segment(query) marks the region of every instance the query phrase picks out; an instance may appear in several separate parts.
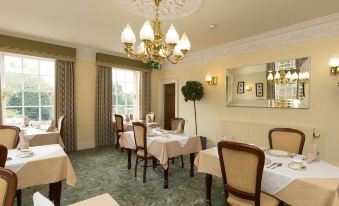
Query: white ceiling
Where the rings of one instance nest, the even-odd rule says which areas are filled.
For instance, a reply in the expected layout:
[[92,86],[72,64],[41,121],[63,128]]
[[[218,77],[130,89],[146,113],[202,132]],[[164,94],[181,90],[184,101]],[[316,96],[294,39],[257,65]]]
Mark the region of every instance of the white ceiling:
[[[126,23],[129,22],[137,35],[145,19],[129,12],[117,4],[115,0],[0,0],[0,31],[7,33],[20,34],[62,43],[92,48],[97,50],[116,53],[122,53],[123,49],[120,40],[120,34]],[[339,0],[320,0],[316,1],[304,0],[206,0],[200,10],[191,16],[164,22],[163,33],[167,31],[169,23],[174,23],[179,33],[186,32],[191,40],[193,51],[198,51],[276,29],[319,17],[339,12]],[[209,30],[209,24],[217,24],[217,29],[213,31]]]

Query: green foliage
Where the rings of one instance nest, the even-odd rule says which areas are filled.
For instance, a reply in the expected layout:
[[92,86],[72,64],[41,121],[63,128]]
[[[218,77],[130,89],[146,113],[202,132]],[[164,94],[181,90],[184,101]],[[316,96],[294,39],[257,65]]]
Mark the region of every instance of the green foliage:
[[181,90],[184,97],[184,99],[186,102],[189,101],[200,101],[204,95],[204,92],[203,87],[201,83],[197,81],[187,81],[185,86],[183,86]]

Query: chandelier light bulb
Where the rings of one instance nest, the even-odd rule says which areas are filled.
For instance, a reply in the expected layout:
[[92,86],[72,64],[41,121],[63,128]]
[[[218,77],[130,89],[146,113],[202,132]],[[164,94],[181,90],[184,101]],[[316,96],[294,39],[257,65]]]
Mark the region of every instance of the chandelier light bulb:
[[308,74],[310,73],[306,71],[304,74],[304,79],[309,79],[310,74]]
[[142,41],[146,40],[153,41],[154,39],[154,32],[150,23],[149,20],[146,20],[141,30],[140,31],[140,38]]
[[174,26],[173,25],[172,23],[171,26],[169,28],[167,33],[166,34],[166,38],[165,40],[167,44],[177,44],[179,41],[179,36]]
[[301,72],[299,74],[299,79],[302,80],[304,79],[304,74],[305,73]]
[[121,42],[124,43],[129,43],[134,44],[136,42],[136,38],[134,33],[130,25],[131,24],[127,24],[123,31],[121,35]]
[[191,49],[191,45],[187,35],[185,32],[182,36],[180,41],[179,42],[179,43],[181,50],[187,50],[187,51]]
[[270,72],[267,78],[268,81],[272,81],[274,78],[272,72]]
[[144,42],[141,42],[138,48],[137,53],[142,55],[143,54],[147,53],[146,52],[145,46]]
[[183,56],[183,52],[182,54],[180,47],[178,45],[176,46],[175,47],[173,53],[174,56],[182,57]]
[[285,76],[286,79],[289,80],[292,78],[292,75],[290,71],[289,70]]
[[298,75],[297,72],[295,72],[292,74],[292,78],[293,80],[297,80],[298,79]]
[[277,71],[274,76],[274,79],[277,80],[281,78],[280,73]]

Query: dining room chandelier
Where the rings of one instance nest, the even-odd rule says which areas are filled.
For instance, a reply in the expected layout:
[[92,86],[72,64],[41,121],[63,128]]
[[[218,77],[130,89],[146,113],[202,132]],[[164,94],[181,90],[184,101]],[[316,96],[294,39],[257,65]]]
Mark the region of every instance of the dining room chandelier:
[[134,45],[136,42],[136,37],[129,23],[126,26],[122,32],[121,37],[121,41],[124,45],[124,49],[128,56],[128,58],[139,60],[144,63],[155,62],[161,65],[166,58],[170,63],[175,64],[184,59],[187,53],[191,49],[191,45],[186,33],[183,33],[181,40],[173,24],[171,24],[165,36],[161,33],[161,22],[159,19],[159,7],[161,0],[154,0],[156,8],[155,9],[155,20],[153,20],[153,29],[149,20],[146,20],[142,28],[141,28],[139,36],[141,41],[136,51],[134,51]]
[[298,81],[301,83],[305,83],[309,81],[309,72],[300,72],[291,70],[287,70],[281,69],[282,70],[274,71],[269,71],[269,73],[267,77],[267,81],[270,83],[274,84],[290,84],[294,83]]

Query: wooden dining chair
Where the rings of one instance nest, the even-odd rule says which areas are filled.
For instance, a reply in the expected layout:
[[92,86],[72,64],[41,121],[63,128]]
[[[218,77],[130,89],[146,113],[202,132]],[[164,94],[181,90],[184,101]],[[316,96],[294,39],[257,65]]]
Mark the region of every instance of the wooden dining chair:
[[1,168],[0,169],[0,205],[5,206],[13,206],[16,193],[17,185],[17,177],[15,173],[7,169]]
[[[122,115],[115,114],[114,117],[115,115],[115,125],[117,140],[116,145],[116,149],[118,149],[119,145],[119,140],[124,131],[123,123],[123,119],[124,119]],[[122,151],[122,148],[121,149]]]
[[5,167],[6,162],[7,158],[8,150],[6,146],[0,144],[0,167],[3,168]]
[[19,136],[20,130],[18,127],[12,126],[0,125],[0,144],[4,145],[7,149],[11,149],[16,148],[19,142]]
[[146,115],[145,119],[146,123],[153,123],[155,120],[155,113],[153,112],[147,112]]
[[152,159],[152,164],[153,170],[155,169],[157,162],[156,158],[147,152],[147,128],[144,124],[139,122],[134,122],[133,125],[134,136],[136,148],[136,156],[135,173],[135,177],[137,177],[137,169],[138,165],[140,162],[144,162],[143,182],[145,183],[146,181],[147,161],[148,159]]
[[[181,124],[181,127],[184,132],[185,122],[186,121],[182,118],[174,118],[172,119],[171,120],[171,130],[174,131],[179,127],[179,124]],[[184,162],[183,155],[180,155],[180,156],[169,158],[172,160],[172,164],[176,163],[175,162],[175,159],[181,158],[182,168],[184,168]]]
[[269,139],[270,149],[274,149],[283,150],[292,153],[298,154],[302,154],[305,141],[305,134],[301,131],[295,129],[287,128],[274,128],[269,131],[268,135]]
[[281,204],[279,200],[265,193],[261,192],[261,185],[263,170],[265,159],[265,155],[263,151],[256,147],[241,143],[224,141],[218,143],[218,150],[225,195],[225,205],[239,206],[237,205],[246,206],[277,206]]

